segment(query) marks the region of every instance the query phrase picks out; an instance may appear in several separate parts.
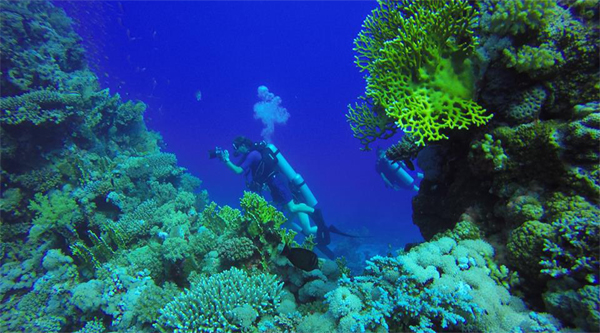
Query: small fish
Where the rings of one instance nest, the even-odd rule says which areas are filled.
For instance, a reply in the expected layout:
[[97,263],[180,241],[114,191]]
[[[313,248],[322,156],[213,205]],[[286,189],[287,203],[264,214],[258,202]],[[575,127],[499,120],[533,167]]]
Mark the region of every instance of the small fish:
[[409,170],[414,171],[415,169],[415,167],[411,160],[407,159],[403,161],[406,166]]
[[195,95],[195,96],[197,100],[197,101],[201,101],[202,95],[201,91],[199,90],[198,90]]
[[311,271],[318,268],[318,259],[317,255],[313,252],[307,249],[301,248],[292,248],[288,246],[285,246],[282,252],[282,255],[286,256],[294,266],[301,269],[305,271]]

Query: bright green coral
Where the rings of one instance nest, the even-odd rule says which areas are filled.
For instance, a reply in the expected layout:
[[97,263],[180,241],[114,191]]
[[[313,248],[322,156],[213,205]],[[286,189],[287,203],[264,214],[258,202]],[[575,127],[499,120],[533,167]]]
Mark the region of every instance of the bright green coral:
[[201,213],[202,219],[202,224],[207,228],[217,234],[233,232],[234,233],[239,229],[242,219],[241,212],[226,205],[220,208],[215,202],[211,202]]
[[[355,40],[357,54],[356,63],[362,70],[368,70],[366,96],[384,109],[387,115],[403,130],[414,135],[419,145],[447,138],[443,131],[450,129],[466,129],[473,125],[484,125],[492,116],[485,114],[485,110],[473,101],[474,86],[471,63],[468,57],[474,49],[476,42],[470,27],[475,11],[466,1],[459,0],[447,1],[415,1],[407,3],[379,0],[380,8],[375,9],[363,24],[363,29]],[[356,125],[352,129],[357,134]]]
[[245,191],[243,198],[239,201],[244,214],[244,216],[249,222],[248,233],[253,237],[259,236],[263,234],[266,227],[272,225],[272,228],[276,230],[280,229],[281,225],[286,221],[286,217],[274,207],[268,204],[266,200],[256,193]]

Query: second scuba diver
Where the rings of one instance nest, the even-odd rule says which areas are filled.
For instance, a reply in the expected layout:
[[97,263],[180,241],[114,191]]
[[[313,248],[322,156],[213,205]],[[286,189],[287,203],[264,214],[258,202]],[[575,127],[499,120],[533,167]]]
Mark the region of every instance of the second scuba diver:
[[[392,161],[388,159],[384,150],[380,148],[377,148],[377,156],[376,171],[381,177],[387,187],[396,190],[404,189],[411,190],[418,192],[419,188],[416,181],[406,170],[407,169],[414,170],[414,166],[410,160],[402,161]],[[417,175],[419,179],[423,178],[423,174],[419,173]]]

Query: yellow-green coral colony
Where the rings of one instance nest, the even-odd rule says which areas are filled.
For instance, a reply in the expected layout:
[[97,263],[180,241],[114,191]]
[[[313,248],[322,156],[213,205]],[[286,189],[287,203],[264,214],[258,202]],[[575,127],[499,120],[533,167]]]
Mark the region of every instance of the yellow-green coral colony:
[[[472,126],[482,126],[493,117],[474,101],[474,84],[472,63],[469,57],[478,43],[470,26],[477,11],[465,1],[415,1],[407,3],[383,0],[363,24],[363,29],[355,40],[356,64],[366,75],[367,86],[365,95],[376,106],[381,106],[388,118],[406,133],[411,133],[416,139],[416,143],[420,145],[448,138],[444,131],[454,129],[467,129]],[[372,117],[369,110],[362,107],[364,125],[357,122],[357,110],[350,107],[348,118],[355,136],[362,137],[373,128],[379,131],[368,133],[373,137],[382,137],[381,124],[373,126],[369,120],[380,120],[382,116]]]

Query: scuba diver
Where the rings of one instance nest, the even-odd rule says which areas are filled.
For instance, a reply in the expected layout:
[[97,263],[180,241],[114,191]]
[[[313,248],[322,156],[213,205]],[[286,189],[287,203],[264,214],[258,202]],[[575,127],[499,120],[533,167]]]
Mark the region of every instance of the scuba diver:
[[[233,142],[234,156],[242,156],[237,164],[231,162],[228,151],[218,147],[214,150],[208,151],[211,158],[218,157],[231,170],[237,174],[244,174],[247,180],[246,185],[252,191],[259,193],[265,188],[269,190],[275,203],[285,207],[293,214],[298,216],[299,224],[291,223],[294,230],[302,232],[306,236],[315,235],[318,248],[332,260],[336,257],[327,246],[330,242],[330,231],[345,236],[354,237],[343,233],[333,226],[326,227],[320,208],[314,208],[318,202],[300,174],[296,173],[278,149],[272,144],[261,142],[255,143],[243,136],[238,136]],[[298,202],[294,201],[294,195],[288,185],[288,181],[297,191],[295,191]],[[317,226],[311,226],[310,222],[311,218]]]
[[[228,150],[221,150],[219,156],[229,169],[238,174],[244,174],[247,180],[246,185],[253,192],[261,193],[264,188],[268,188],[275,203],[285,207],[293,214],[298,216],[300,225],[294,223],[294,229],[301,232],[306,236],[316,233],[317,228],[310,225],[310,220],[308,214],[314,213],[317,201],[300,174],[296,173],[274,145],[263,142],[255,143],[243,136],[239,136],[233,141],[234,156],[242,156],[237,165],[230,161]],[[293,194],[287,184],[287,179],[298,188],[304,202],[296,203],[293,199]]]
[[[410,160],[395,162],[387,158],[384,149],[377,148],[377,155],[378,157],[376,165],[376,170],[383,180],[388,188],[391,188],[395,190],[406,189],[419,192],[419,188],[415,183],[415,179],[409,175],[406,169],[414,170],[414,166]],[[418,179],[424,178],[422,174],[418,172]]]

